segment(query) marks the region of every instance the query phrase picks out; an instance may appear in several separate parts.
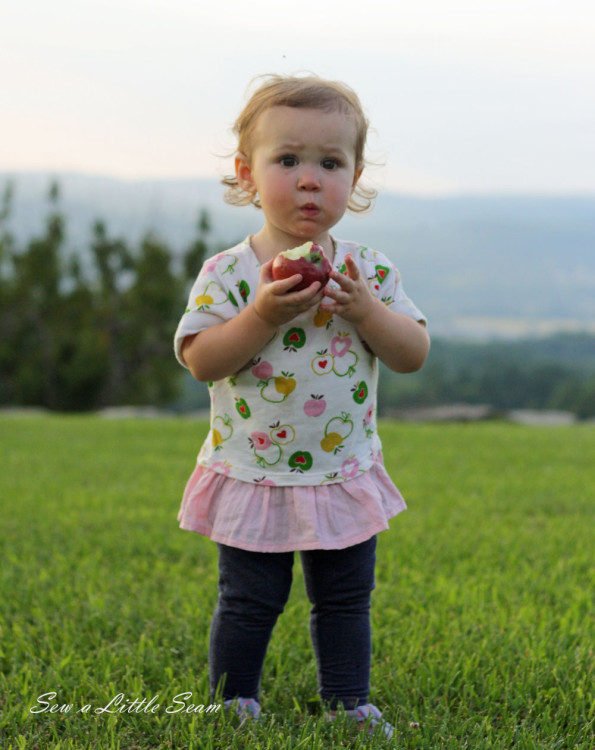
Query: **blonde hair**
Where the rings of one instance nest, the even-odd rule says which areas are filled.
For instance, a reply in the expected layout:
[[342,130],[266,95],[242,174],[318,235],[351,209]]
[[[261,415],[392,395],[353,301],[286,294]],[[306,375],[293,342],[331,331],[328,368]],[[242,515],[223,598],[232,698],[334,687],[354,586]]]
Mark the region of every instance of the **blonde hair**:
[[[274,106],[317,109],[327,112],[338,111],[354,119],[356,127],[355,160],[356,168],[365,165],[364,150],[369,124],[357,95],[351,88],[341,82],[325,80],[314,75],[302,76],[289,76],[273,74],[263,77],[267,80],[253,93],[233,126],[233,132],[238,137],[237,153],[243,154],[250,160],[252,139],[259,114]],[[224,198],[229,204],[242,206],[252,204],[261,209],[258,196],[243,190],[234,174],[223,178],[222,183],[227,186]],[[363,187],[358,181],[350,198],[348,209],[354,212],[362,212],[370,209],[377,193],[375,189]]]

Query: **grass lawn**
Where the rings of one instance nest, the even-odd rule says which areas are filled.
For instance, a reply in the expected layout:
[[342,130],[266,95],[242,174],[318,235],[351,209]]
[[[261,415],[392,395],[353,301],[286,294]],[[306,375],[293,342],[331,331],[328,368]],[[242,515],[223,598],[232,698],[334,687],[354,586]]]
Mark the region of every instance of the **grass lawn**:
[[380,535],[373,615],[374,649],[371,699],[397,727],[393,742],[355,732],[341,723],[326,725],[316,695],[316,676],[308,635],[308,608],[297,560],[295,585],[286,611],[273,636],[263,676],[263,725],[241,727],[225,715],[175,709],[210,703],[206,662],[209,622],[216,598],[216,554],[212,542],[177,528],[176,516],[182,490],[208,425],[186,419],[110,421],[91,416],[0,417],[0,494],[2,509],[0,588],[0,743],[1,749],[287,748],[382,747],[419,748],[594,748],[593,541],[595,426],[534,428],[498,423],[467,425],[380,425],[387,467],[408,501],[409,510],[391,522],[391,530]]

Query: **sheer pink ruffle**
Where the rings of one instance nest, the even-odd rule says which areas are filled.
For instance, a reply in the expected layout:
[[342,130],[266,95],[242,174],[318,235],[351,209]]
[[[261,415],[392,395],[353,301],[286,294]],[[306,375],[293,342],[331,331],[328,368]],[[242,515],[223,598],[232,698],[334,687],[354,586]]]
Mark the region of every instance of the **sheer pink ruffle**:
[[216,542],[252,551],[271,552],[318,549],[340,549],[357,544],[388,528],[388,520],[407,508],[404,500],[388,475],[382,463],[378,461],[366,472],[348,481],[319,486],[269,486],[247,483],[198,465],[187,483],[178,517],[181,528],[202,534]]

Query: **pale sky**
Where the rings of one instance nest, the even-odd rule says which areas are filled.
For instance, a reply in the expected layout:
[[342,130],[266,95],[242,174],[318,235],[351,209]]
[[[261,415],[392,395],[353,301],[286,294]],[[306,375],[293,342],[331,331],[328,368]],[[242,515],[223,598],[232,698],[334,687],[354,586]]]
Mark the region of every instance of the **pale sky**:
[[232,161],[219,158],[235,146],[229,129],[243,105],[247,87],[252,77],[270,72],[293,73],[307,70],[348,83],[358,92],[373,127],[367,156],[381,165],[367,169],[368,181],[380,188],[422,194],[457,192],[595,193],[595,4],[590,0],[423,0],[395,2],[384,0],[298,0],[29,0],[0,0],[0,170],[67,170],[128,178],[217,177],[228,171]]

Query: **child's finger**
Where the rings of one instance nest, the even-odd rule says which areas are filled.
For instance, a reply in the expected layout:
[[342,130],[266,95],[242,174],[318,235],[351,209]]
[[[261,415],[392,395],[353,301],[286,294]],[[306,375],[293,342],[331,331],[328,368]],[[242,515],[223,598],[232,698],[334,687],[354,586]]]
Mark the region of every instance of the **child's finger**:
[[347,266],[348,276],[354,281],[358,279],[360,275],[360,271],[356,263],[351,254],[347,254],[345,258],[346,266]]

